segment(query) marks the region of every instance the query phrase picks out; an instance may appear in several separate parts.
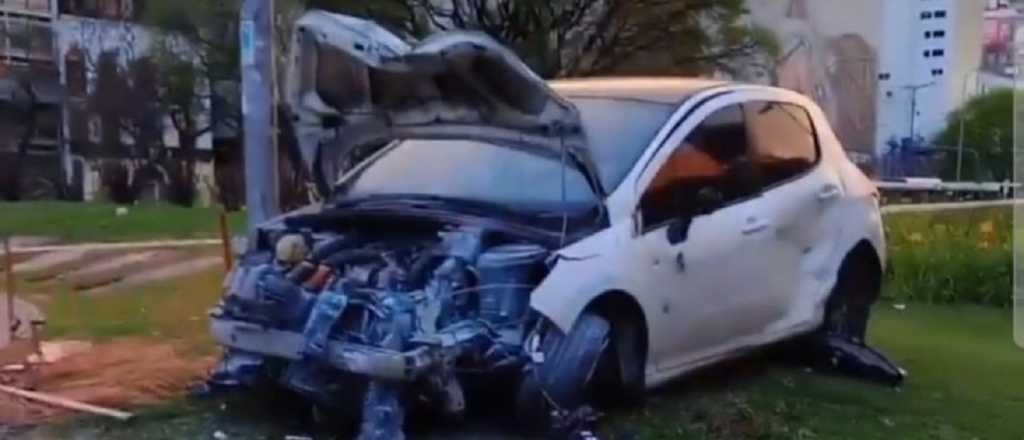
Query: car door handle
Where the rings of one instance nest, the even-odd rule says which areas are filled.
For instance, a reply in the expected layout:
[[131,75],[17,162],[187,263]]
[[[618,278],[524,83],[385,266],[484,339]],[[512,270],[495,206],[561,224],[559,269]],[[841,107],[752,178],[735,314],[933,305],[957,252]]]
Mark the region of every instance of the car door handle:
[[752,217],[748,219],[746,223],[741,230],[744,235],[751,235],[765,230],[769,228],[770,222],[764,219]]
[[841,195],[841,191],[839,187],[834,185],[827,185],[819,192],[817,197],[821,201],[826,201],[834,199]]

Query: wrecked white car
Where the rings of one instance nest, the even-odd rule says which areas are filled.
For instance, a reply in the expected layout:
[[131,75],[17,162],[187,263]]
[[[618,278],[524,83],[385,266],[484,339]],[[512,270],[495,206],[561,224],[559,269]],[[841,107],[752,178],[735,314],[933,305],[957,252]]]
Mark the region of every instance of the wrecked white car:
[[[877,192],[869,180],[848,160],[820,109],[804,96],[780,89],[705,80],[632,78],[541,81],[508,49],[477,33],[443,33],[412,45],[365,20],[313,11],[297,22],[289,98],[304,159],[328,197],[323,205],[300,210],[259,227],[226,286],[226,295],[212,315],[212,333],[227,351],[212,381],[230,386],[272,380],[324,406],[362,413],[362,438],[400,438],[405,405],[422,401],[453,417],[464,412],[470,385],[484,383],[485,399],[510,398],[524,423],[542,426],[590,401],[636,402],[646,390],[691,370],[785,339],[808,337],[832,365],[844,365],[897,384],[904,374],[863,344],[870,307],[879,294],[885,255]],[[354,151],[382,144],[370,157],[353,164]]]

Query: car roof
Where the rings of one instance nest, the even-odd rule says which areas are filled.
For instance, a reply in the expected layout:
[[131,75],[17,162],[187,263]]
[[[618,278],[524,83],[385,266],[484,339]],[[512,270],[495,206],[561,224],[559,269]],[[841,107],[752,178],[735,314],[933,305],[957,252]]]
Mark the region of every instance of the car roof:
[[677,105],[688,97],[706,89],[729,84],[725,81],[701,78],[641,77],[611,77],[609,78],[574,78],[553,80],[548,83],[558,94],[568,98],[588,97],[631,100],[638,100]]

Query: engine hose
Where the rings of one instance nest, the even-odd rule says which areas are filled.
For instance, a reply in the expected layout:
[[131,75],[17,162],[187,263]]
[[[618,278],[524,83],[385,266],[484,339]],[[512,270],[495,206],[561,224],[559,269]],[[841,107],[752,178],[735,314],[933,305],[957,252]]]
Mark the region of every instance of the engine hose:
[[307,260],[315,265],[332,256],[344,250],[361,245],[363,241],[347,236],[341,236],[322,243],[314,247]]
[[376,250],[358,249],[354,249],[350,250],[346,250],[336,253],[323,261],[321,264],[335,269],[340,269],[345,265],[357,261],[377,258],[381,258],[381,251]]

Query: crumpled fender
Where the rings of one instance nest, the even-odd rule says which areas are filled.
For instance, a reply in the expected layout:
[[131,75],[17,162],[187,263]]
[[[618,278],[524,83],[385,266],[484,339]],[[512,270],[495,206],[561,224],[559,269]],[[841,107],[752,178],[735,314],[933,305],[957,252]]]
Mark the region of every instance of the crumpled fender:
[[556,252],[557,262],[552,270],[533,292],[531,296],[530,306],[546,318],[564,332],[568,331],[582,311],[596,298],[606,292],[614,290],[630,291],[627,280],[622,279],[623,274],[632,273],[624,263],[624,252],[616,252],[621,249],[620,243],[629,235],[628,225],[619,225],[611,227]]

